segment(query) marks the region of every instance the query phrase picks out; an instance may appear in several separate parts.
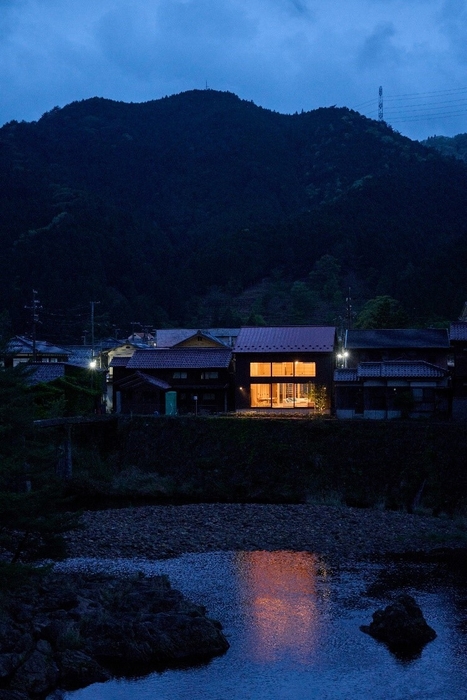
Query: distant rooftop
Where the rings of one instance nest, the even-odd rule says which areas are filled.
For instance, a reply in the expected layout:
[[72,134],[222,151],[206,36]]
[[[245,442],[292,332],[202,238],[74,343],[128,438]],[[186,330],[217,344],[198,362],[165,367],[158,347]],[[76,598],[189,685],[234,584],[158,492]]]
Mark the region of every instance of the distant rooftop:
[[450,327],[450,341],[467,341],[467,321],[465,322],[460,322],[452,323]]
[[26,381],[28,385],[35,385],[39,383],[55,381],[54,380],[65,376],[65,363],[46,362],[44,363],[39,363],[27,365],[29,371]]
[[158,348],[171,348],[188,339],[200,333],[206,337],[225,344],[229,346],[233,345],[239,333],[240,328],[220,328],[198,329],[185,329],[177,328],[175,329],[159,329],[155,331],[155,343]]
[[[33,354],[34,342],[32,339],[21,336],[14,336],[9,342],[7,346],[7,352],[13,354]],[[56,346],[46,341],[36,340],[35,343],[35,349],[37,354],[60,355],[67,356],[68,354],[67,350],[61,347]]]
[[286,326],[284,327],[241,327],[234,351],[236,353],[259,352],[263,353],[284,352],[332,352],[334,347],[336,328],[328,326]]

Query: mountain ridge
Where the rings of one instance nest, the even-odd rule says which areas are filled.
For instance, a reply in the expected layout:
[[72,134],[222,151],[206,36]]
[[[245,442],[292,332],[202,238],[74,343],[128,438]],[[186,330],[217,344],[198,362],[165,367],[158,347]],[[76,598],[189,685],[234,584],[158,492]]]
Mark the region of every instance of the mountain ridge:
[[[130,104],[95,97],[50,110],[36,122],[10,122],[0,129],[0,241],[4,252],[0,288],[0,308],[10,311],[14,330],[23,330],[28,320],[23,308],[33,286],[39,290],[43,307],[67,309],[100,298],[104,324],[127,324],[137,316],[155,326],[210,320],[203,310],[212,293],[223,299],[220,314],[240,322],[248,320],[236,314],[236,300],[243,291],[267,278],[276,280],[268,296],[278,293],[290,297],[291,320],[283,312],[282,321],[311,322],[324,302],[308,277],[323,256],[330,255],[337,262],[339,294],[326,312],[330,321],[339,314],[348,285],[362,302],[377,293],[393,294],[405,304],[414,319],[453,315],[464,302],[462,266],[467,259],[467,170],[464,164],[445,156],[347,108],[330,107],[288,116],[270,111],[227,92],[195,90],[143,103]],[[300,282],[310,297],[299,313],[293,302],[292,286]],[[262,298],[251,312],[268,321],[268,305]],[[43,322],[56,338],[63,331]]]

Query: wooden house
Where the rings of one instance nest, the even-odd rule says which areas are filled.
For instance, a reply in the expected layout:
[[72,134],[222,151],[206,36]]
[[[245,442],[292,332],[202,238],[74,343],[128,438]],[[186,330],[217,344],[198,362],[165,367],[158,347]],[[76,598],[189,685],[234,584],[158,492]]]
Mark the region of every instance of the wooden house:
[[236,381],[236,410],[241,411],[265,412],[270,411],[297,412],[329,414],[332,408],[332,383],[336,342],[336,327],[318,326],[290,326],[288,327],[242,327],[234,349]]
[[461,320],[451,324],[449,330],[452,353],[452,389],[453,393],[452,404],[452,416],[456,419],[467,419],[467,320]]
[[225,412],[233,409],[233,392],[232,351],[225,347],[181,347],[169,349],[137,349],[129,358],[115,357],[111,364],[113,371],[113,404],[115,412],[146,414],[196,414]]
[[368,330],[347,330],[345,338],[344,352],[340,354],[342,366],[335,370],[334,377],[336,418],[359,418],[381,419],[407,417],[449,416],[451,408],[450,347],[447,329],[373,329]]
[[54,345],[46,341],[39,340],[35,340],[21,336],[14,336],[8,343],[4,357],[4,364],[6,367],[11,366],[15,366],[21,363],[33,362],[38,363],[48,363],[67,362],[69,358],[69,352],[65,349]]
[[344,341],[344,350],[346,354],[346,366],[351,367],[357,367],[360,362],[413,361],[421,361],[430,363],[446,369],[448,365],[450,346],[448,331],[444,328],[431,328],[427,329],[351,329],[346,331]]

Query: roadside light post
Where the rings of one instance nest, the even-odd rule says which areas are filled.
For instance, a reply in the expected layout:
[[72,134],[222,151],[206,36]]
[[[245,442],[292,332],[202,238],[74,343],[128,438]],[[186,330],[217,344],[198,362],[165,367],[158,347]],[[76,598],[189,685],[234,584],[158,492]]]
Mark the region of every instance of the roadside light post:
[[92,357],[89,363],[89,367],[91,375],[91,389],[94,390],[95,386],[95,371],[97,366],[97,362],[95,358],[93,357]]
[[346,368],[347,366],[347,359],[349,354],[348,351],[341,351],[343,352],[337,354],[337,358],[339,362],[339,367],[342,368]]

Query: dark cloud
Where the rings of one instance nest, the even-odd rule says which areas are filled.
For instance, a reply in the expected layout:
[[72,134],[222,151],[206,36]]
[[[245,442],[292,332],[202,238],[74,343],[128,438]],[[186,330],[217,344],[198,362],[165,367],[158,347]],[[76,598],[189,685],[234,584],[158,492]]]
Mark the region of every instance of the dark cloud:
[[[131,0],[22,0],[0,0],[0,81],[2,88],[0,124],[10,119],[35,119],[53,106],[96,95],[137,102],[207,85],[215,89],[229,90],[262,106],[286,113],[333,104],[353,106],[373,101],[376,110],[378,85],[383,84],[387,94],[434,92],[466,86],[465,76],[467,19],[464,0],[338,0],[326,3],[315,0]],[[434,124],[413,120],[397,127],[416,138],[435,133],[457,133],[464,122],[449,118]]]
[[358,64],[363,68],[379,65],[389,66],[391,63],[398,62],[401,51],[397,49],[393,41],[396,34],[396,30],[393,24],[389,22],[385,22],[378,25],[373,31],[365,40],[361,49],[358,55]]

